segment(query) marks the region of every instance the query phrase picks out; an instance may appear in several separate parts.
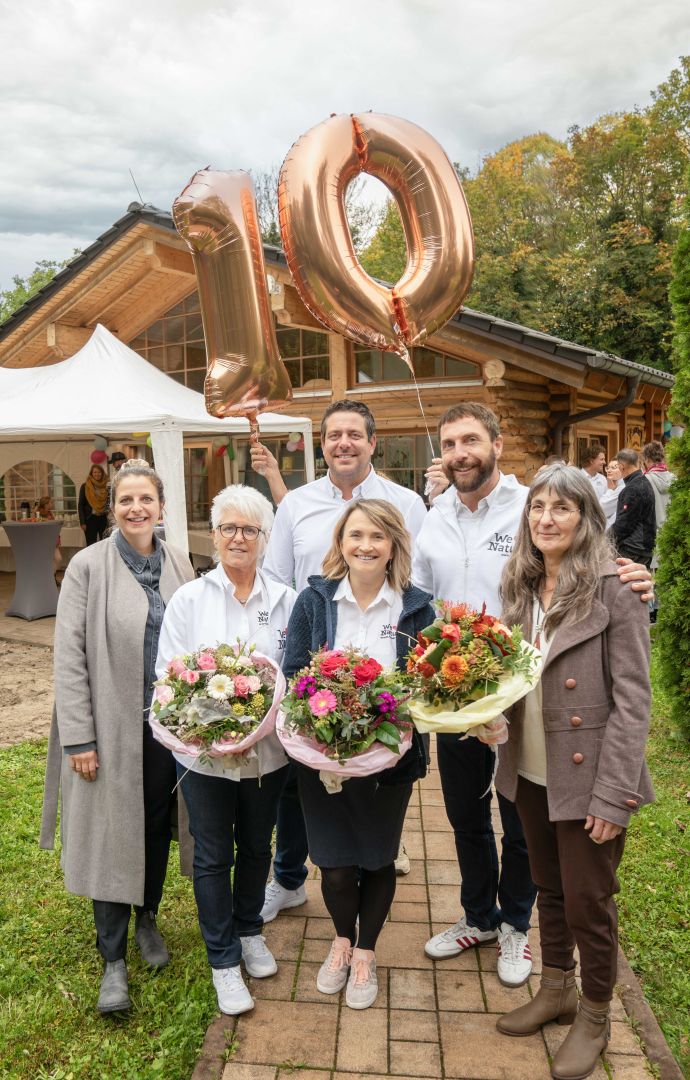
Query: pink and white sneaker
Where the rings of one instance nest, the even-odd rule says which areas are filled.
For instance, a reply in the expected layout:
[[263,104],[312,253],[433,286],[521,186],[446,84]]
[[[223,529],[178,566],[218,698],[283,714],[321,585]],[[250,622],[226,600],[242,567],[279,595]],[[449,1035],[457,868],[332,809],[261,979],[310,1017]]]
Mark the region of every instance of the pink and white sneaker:
[[495,941],[498,936],[498,930],[482,931],[475,927],[468,925],[464,915],[458,922],[448,929],[432,937],[425,945],[425,954],[434,959],[442,959],[456,956],[467,949]]

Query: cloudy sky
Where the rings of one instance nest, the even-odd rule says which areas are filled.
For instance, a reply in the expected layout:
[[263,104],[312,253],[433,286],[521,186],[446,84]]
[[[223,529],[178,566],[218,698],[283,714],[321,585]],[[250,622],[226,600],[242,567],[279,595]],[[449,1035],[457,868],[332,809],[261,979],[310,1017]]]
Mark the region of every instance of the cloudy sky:
[[8,287],[14,274],[26,275],[40,258],[62,259],[90,243],[124,213],[136,195],[128,170],[133,172],[144,200],[166,208],[198,167],[266,169],[281,162],[293,140],[331,113],[371,109],[402,115],[433,132],[453,160],[475,169],[483,156],[513,139],[541,130],[562,138],[571,124],[585,125],[601,114],[648,103],[650,91],[667,76],[681,54],[690,52],[690,3],[686,0],[658,0],[654,5],[632,0],[291,0],[47,0],[25,5],[0,0],[2,122],[0,126],[0,289]]

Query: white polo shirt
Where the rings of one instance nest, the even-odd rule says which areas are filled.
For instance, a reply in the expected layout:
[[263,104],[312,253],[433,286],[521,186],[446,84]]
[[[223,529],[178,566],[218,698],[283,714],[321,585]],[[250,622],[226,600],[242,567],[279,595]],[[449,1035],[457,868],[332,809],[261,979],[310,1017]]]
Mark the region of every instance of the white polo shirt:
[[[332,542],[334,528],[349,503],[328,475],[287,493],[278,506],[262,569],[269,578],[287,585],[294,584],[298,593],[308,585],[308,576],[321,573],[322,562]],[[353,489],[353,499],[382,499],[392,504],[401,512],[413,541],[419,532],[426,517],[426,507],[421,497],[414,492],[380,476],[372,468],[362,483]]]
[[375,659],[386,669],[393,669],[396,665],[396,632],[403,605],[402,594],[395,591],[386,580],[376,596],[364,612],[358,605],[353,594],[348,575],[342,579],[333,597],[338,605],[336,632],[334,644],[335,649],[354,648]]
[[602,509],[606,517],[606,526],[608,530],[614,522],[616,517],[618,497],[620,492],[624,486],[624,481],[621,479],[617,481],[615,488],[609,488],[607,479],[603,474],[598,473],[593,476],[588,473],[586,469],[580,469],[581,473],[591,481],[600,503]]

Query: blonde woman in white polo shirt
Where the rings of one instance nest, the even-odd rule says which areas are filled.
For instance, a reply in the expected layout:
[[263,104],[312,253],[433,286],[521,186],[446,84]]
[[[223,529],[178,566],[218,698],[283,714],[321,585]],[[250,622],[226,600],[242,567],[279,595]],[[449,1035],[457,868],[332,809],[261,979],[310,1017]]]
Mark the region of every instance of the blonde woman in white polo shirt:
[[[338,794],[327,794],[317,771],[298,765],[298,780],[311,860],[320,867],[323,898],[335,925],[336,937],[318,975],[317,987],[321,993],[335,994],[347,983],[346,1004],[354,1010],[372,1006],[377,994],[375,946],[395,894],[395,861],[413,782],[426,773],[426,748],[416,732],[412,747],[394,768],[370,777],[348,779]],[[410,585],[411,561],[409,534],[401,513],[387,501],[371,499],[351,503],[337,524],[331,547],[323,563],[323,576],[310,576],[308,588],[299,594],[290,622],[283,670],[287,678],[309,662],[310,654],[321,647],[338,648],[355,647],[388,668],[403,667],[411,639],[434,618],[430,594]]]
[[[271,858],[271,839],[278,801],[289,765],[275,733],[257,743],[257,756],[241,766],[225,757],[204,765],[192,757],[176,754],[177,770],[189,815],[190,831],[194,840],[194,887],[200,923],[221,1011],[232,1016],[252,1009],[254,1002],[240,972],[240,960],[251,977],[262,978],[276,973],[278,967],[261,934],[263,923],[260,915]],[[179,589],[167,607],[161,631],[156,669],[160,677],[173,657],[207,646],[239,640],[256,645],[256,650],[282,663],[289,617],[296,598],[295,590],[267,579],[257,567],[273,523],[273,511],[266,497],[248,487],[233,484],[219,493],[212,503],[211,516],[218,565],[208,574]]]

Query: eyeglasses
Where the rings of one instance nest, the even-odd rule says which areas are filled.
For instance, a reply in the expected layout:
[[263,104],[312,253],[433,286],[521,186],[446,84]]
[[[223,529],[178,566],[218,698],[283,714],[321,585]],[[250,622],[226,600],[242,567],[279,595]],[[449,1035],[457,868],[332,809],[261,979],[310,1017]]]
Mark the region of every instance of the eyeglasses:
[[534,504],[529,507],[528,513],[528,517],[535,520],[541,519],[548,509],[548,511],[553,521],[559,524],[564,523],[570,519],[573,514],[581,512],[576,508],[570,509],[563,506],[547,507],[538,504]]
[[256,541],[258,536],[264,531],[255,526],[240,526],[233,524],[223,524],[218,527],[219,532],[224,538],[231,539],[239,532],[246,541]]

